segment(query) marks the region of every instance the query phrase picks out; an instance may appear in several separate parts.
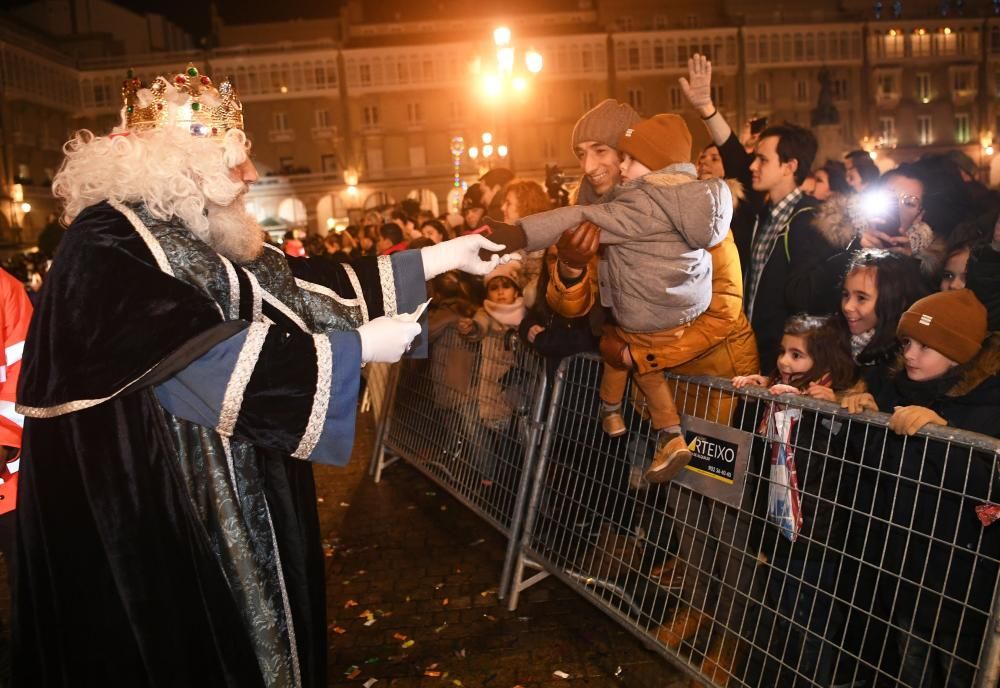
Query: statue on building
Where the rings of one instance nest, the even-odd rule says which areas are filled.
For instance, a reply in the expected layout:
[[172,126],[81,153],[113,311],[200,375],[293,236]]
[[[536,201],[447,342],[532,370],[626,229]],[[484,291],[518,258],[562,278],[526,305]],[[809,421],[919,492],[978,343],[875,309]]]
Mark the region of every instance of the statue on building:
[[832,82],[831,76],[829,70],[825,67],[820,70],[818,77],[820,85],[820,90],[816,108],[813,109],[811,115],[811,126],[815,127],[820,125],[831,124],[835,125],[839,123],[839,113],[833,101]]

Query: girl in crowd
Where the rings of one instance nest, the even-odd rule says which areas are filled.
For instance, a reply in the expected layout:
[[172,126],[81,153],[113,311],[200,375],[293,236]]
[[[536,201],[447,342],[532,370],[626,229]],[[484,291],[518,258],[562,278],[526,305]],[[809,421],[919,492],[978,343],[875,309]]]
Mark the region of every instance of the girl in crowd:
[[[503,201],[501,205],[504,223],[515,224],[521,219],[550,209],[552,204],[543,187],[536,182],[522,179],[513,179],[501,191]],[[544,249],[525,254],[521,270],[521,283],[523,287],[523,296],[526,307],[531,308],[537,299],[538,293],[537,287],[540,274],[544,265]]]
[[926,292],[917,264],[907,257],[881,249],[864,249],[854,253],[850,259],[842,285],[840,323],[849,336],[851,356],[862,369],[862,376],[868,385],[888,367],[900,351],[901,345],[896,336],[896,324],[903,312]]
[[[755,513],[767,514],[768,520],[759,536],[760,550],[772,566],[767,581],[768,601],[777,612],[775,632],[770,633],[771,651],[783,661],[781,671],[789,674],[766,677],[766,685],[832,685],[838,662],[838,647],[846,614],[834,594],[846,532],[847,513],[836,503],[844,471],[843,451],[846,430],[827,413],[807,409],[790,408],[775,402],[765,406],[759,432],[772,440],[766,460],[758,461],[760,480],[751,483],[760,486],[755,495]],[[770,377],[755,375],[733,377],[734,387],[767,386],[772,394],[799,394],[830,401],[856,383],[858,375],[844,336],[834,318],[797,315],[786,321],[775,370]]]

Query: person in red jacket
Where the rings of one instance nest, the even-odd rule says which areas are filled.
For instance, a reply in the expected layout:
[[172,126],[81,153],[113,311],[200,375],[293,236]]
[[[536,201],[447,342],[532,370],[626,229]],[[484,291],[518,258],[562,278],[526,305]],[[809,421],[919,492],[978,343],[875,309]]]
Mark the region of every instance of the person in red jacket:
[[24,287],[15,277],[0,268],[0,332],[3,338],[3,348],[0,352],[0,464],[0,549],[8,561],[13,548],[13,519],[10,514],[16,508],[17,478],[20,456],[23,416],[15,411],[15,397],[24,343],[32,313],[32,308]]

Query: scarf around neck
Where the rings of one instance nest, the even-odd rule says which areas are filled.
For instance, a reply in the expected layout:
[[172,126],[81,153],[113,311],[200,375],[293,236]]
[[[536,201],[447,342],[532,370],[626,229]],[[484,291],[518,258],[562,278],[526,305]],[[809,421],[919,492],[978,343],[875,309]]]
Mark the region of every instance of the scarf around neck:
[[519,296],[512,304],[501,304],[488,300],[483,301],[483,308],[489,316],[505,327],[518,327],[526,314],[526,309],[523,298]]
[[875,332],[874,327],[864,332],[855,335],[851,335],[850,342],[852,358],[857,362],[859,356],[862,352],[872,340]]

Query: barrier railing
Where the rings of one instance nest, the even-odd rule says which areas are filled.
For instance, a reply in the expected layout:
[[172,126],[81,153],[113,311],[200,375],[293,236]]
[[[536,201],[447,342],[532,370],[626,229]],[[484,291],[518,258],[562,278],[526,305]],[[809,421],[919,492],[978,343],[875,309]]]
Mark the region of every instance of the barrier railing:
[[735,390],[725,379],[669,377],[695,459],[669,485],[648,485],[642,476],[657,447],[640,398],[623,405],[628,431],[622,438],[606,438],[598,422],[600,359],[581,355],[562,361],[548,399],[542,360],[510,339],[491,338],[475,344],[450,331],[432,345],[430,361],[398,365],[386,383],[386,403],[372,464],[377,477],[390,461],[381,448],[408,461],[511,539],[500,587],[513,610],[523,589],[553,574],[691,676],[710,686],[832,686],[836,685],[995,686],[1000,675],[1000,525],[982,525],[976,507],[1000,503],[1000,441],[972,433],[934,426],[908,438],[888,431],[886,414],[849,415],[833,405],[800,397],[773,397],[758,389]]
[[544,362],[520,342],[513,331],[502,337],[490,335],[477,342],[466,339],[450,327],[431,346],[429,360],[400,362],[388,384],[386,411],[381,420],[371,466],[377,482],[383,469],[398,457],[407,461],[511,540],[499,589],[503,597],[516,551],[517,539],[528,489],[529,467],[539,443],[545,388]]
[[[995,686],[1000,662],[1000,612],[996,598],[1000,527],[980,524],[975,507],[1000,501],[1000,442],[972,433],[936,427],[905,438],[889,431],[885,414],[850,416],[833,405],[797,397],[774,398],[760,390],[734,390],[726,380],[669,377],[695,458],[669,485],[648,485],[640,478],[656,447],[639,399],[624,410],[629,432],[616,440],[604,436],[597,420],[600,360],[582,355],[563,361],[557,374],[533,477],[509,604],[516,608],[519,592],[549,574],[558,577],[693,677],[712,686],[829,685]],[[541,571],[522,581],[530,569]]]

